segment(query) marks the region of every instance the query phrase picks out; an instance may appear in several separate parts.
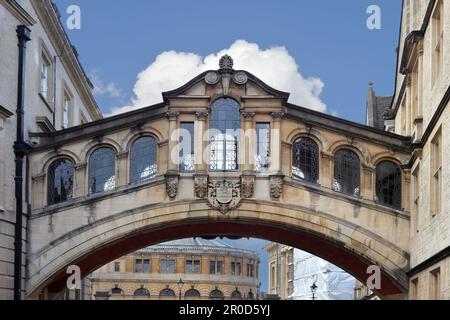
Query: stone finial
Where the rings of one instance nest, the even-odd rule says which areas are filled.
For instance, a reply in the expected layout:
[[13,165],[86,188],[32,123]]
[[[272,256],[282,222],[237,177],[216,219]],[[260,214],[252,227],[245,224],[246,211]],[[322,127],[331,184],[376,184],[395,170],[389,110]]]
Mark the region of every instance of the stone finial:
[[225,55],[220,59],[219,66],[221,70],[226,69],[233,69],[234,63],[233,59],[228,55]]

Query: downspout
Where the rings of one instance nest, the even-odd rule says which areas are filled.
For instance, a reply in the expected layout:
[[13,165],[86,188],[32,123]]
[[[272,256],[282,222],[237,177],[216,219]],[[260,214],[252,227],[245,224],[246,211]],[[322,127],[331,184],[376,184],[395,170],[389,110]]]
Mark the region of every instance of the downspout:
[[57,56],[54,56],[53,59],[53,91],[54,89],[53,96],[53,108],[52,123],[54,128],[56,128],[56,77],[57,65],[56,67],[57,61]]
[[14,143],[15,163],[15,187],[16,209],[15,234],[15,241],[14,245],[15,251],[14,274],[14,300],[22,300],[22,243],[23,239],[22,235],[23,223],[23,160],[29,150],[29,146],[24,140],[24,113],[25,72],[26,50],[26,43],[31,40],[30,36],[31,30],[25,26],[22,25],[17,27],[16,31],[18,39],[19,54],[18,59],[18,78],[17,101],[17,127],[16,142]]

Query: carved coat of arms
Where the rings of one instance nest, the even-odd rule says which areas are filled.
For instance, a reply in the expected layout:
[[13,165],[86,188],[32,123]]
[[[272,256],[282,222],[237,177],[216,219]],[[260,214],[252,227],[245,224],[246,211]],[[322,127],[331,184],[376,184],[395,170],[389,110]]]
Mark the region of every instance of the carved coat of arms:
[[218,210],[223,214],[226,214],[230,211],[240,206],[241,202],[241,183],[234,181],[213,181],[208,183],[208,199],[210,206]]

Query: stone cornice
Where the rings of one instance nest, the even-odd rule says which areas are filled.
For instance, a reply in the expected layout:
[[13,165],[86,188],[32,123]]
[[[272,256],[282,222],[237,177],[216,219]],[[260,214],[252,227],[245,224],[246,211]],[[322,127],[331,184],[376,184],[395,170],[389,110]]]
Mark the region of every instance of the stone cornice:
[[23,24],[28,27],[30,27],[37,23],[35,19],[15,0],[0,0],[0,3]]
[[0,105],[0,117],[3,118],[8,118],[12,116],[14,114],[7,109]]
[[323,113],[291,104],[288,104],[286,108],[286,117],[307,123],[312,126],[317,127],[321,127],[332,131],[341,133],[350,137],[386,146],[404,152],[410,152],[410,138],[388,132],[364,125],[339,118]]
[[50,1],[48,0],[30,0],[37,15],[51,42],[56,51],[60,51],[58,54],[65,69],[68,73],[73,83],[86,107],[91,112],[91,117],[95,120],[101,119],[103,117],[92,93],[92,85],[86,75],[79,61],[59,19]]

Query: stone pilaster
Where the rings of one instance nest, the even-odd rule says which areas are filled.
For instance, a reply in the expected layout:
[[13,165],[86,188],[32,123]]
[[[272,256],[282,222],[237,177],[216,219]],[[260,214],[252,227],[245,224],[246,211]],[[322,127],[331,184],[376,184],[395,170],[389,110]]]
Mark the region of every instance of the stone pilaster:
[[74,198],[76,198],[84,196],[88,194],[88,188],[89,190],[88,181],[85,180],[88,179],[87,174],[87,163],[83,163],[75,166],[74,171]]
[[33,202],[33,209],[42,208],[46,206],[47,204],[47,198],[46,177],[46,173],[45,173],[40,174],[40,175],[32,177],[32,196],[34,201]]
[[167,117],[169,120],[169,152],[168,167],[168,171],[179,171],[179,152],[178,148],[179,138],[176,134],[178,123],[179,113],[174,111],[167,112]]
[[118,154],[118,167],[116,171],[117,176],[116,179],[116,187],[119,187],[127,185],[129,181],[128,176],[128,152],[123,152]]
[[254,125],[254,121],[255,113],[251,112],[241,112],[244,119],[244,150],[241,150],[241,158],[242,168],[244,172],[254,172],[255,168],[255,151],[254,144],[255,136]]
[[271,157],[271,162],[270,171],[281,175],[281,154],[282,150],[281,145],[281,121],[285,114],[281,112],[272,112],[273,123],[273,127],[271,137],[271,150],[272,148]]
[[334,177],[333,166],[334,157],[331,153],[322,152],[321,155],[320,167],[319,176],[319,181],[320,185],[329,189],[332,189],[332,182]]
[[195,166],[196,172],[206,172],[207,168],[205,159],[206,141],[205,133],[206,131],[206,121],[208,117],[208,112],[197,112],[196,115],[197,119],[195,123],[194,136],[195,162]]
[[374,183],[375,179],[375,168],[371,166],[365,165],[363,165],[361,184],[361,196],[365,199],[373,201],[375,200],[375,190],[376,188]]

